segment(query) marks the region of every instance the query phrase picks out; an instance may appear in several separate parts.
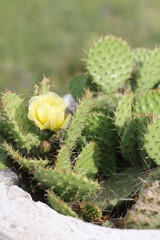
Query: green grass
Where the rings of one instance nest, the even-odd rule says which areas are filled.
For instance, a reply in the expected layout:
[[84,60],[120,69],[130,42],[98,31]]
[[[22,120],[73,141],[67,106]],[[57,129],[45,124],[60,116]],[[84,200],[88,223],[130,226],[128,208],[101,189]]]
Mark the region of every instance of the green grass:
[[80,59],[84,57],[82,49],[87,49],[94,39],[96,39],[103,34],[112,34],[120,36],[128,40],[130,44],[134,47],[142,46],[152,48],[157,44],[160,45],[160,24],[159,17],[160,1],[156,0],[136,0],[132,1],[126,0],[96,0],[92,1],[74,0],[31,0],[26,1],[24,0],[6,0],[0,2],[0,92],[7,88],[23,92],[30,90],[34,83],[41,80],[44,74],[52,80],[56,91],[63,95],[66,91],[67,81],[77,72],[84,71],[82,63]]

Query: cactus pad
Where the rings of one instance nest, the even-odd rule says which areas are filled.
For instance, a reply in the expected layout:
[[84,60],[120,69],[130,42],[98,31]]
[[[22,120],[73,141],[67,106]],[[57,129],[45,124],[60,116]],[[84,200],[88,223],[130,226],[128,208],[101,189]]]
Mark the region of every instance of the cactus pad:
[[63,199],[66,201],[71,201],[79,199],[82,199],[87,196],[96,192],[99,188],[99,184],[87,178],[80,175],[65,171],[61,171],[50,169],[38,168],[34,173],[35,178],[40,182],[41,182],[44,187],[48,189],[52,187],[55,192],[56,193]]
[[134,99],[134,95],[132,94],[126,94],[126,96],[125,94],[121,100],[120,100],[117,108],[115,114],[115,125],[117,130],[120,136],[121,135],[123,134],[125,125],[126,125],[131,118],[132,116],[132,111]]
[[42,166],[40,167],[47,166],[49,164],[49,160],[46,159],[46,160],[30,158],[23,157],[19,152],[18,150],[14,150],[14,148],[9,144],[5,141],[4,140],[3,146],[2,144],[3,148],[3,149],[7,154],[7,155],[11,157],[12,160],[13,158],[13,161],[17,163],[22,167],[27,169],[28,170],[33,170],[37,167],[38,167]]
[[133,74],[135,78],[138,78],[140,74],[140,71],[143,66],[144,63],[149,56],[151,52],[147,49],[143,48],[136,48],[138,49],[134,49],[133,52],[134,57],[135,67]]
[[153,160],[156,165],[160,166],[160,116],[153,120],[153,122],[148,127],[148,131],[144,137],[144,146],[145,150],[150,158]]
[[74,167],[74,171],[75,173],[87,176],[89,178],[95,178],[96,174],[97,174],[100,163],[100,152],[99,148],[97,144],[93,142],[91,142],[85,146],[82,150],[82,151],[78,157],[77,156],[76,162]]
[[149,229],[160,229],[160,181],[154,181],[152,185],[146,188],[141,196],[136,203],[125,217],[123,226],[124,228]]
[[136,166],[139,165],[140,161],[139,151],[138,149],[137,136],[136,131],[137,133],[137,119],[132,119],[126,127],[124,131],[123,135],[121,139],[120,147],[121,151],[122,154],[125,159],[126,160],[132,164],[132,166]]
[[44,78],[40,84],[39,86],[35,84],[34,88],[33,93],[34,96],[41,95],[49,92],[51,88],[50,85],[50,80],[44,77]]
[[65,136],[65,142],[67,146],[70,150],[74,148],[78,139],[81,135],[81,133],[84,128],[85,127],[87,118],[89,113],[90,113],[92,106],[92,96],[91,92],[87,91],[85,96],[83,97],[78,106],[76,110],[76,111],[73,116],[72,121]]
[[66,203],[58,196],[54,193],[52,192],[54,191],[51,190],[47,191],[47,198],[50,205],[53,209],[60,213],[64,215],[71,216],[77,218],[78,218],[78,217],[74,211],[72,211],[72,210],[67,203]]
[[156,115],[160,113],[160,91],[158,90],[151,90],[142,95],[143,94],[140,94],[136,95],[136,99],[135,103],[134,110],[135,115],[144,115],[151,114]]
[[111,93],[115,92],[120,86],[122,84],[130,77],[132,71],[133,65],[132,53],[127,43],[121,39],[120,38],[116,38],[112,36],[107,36],[104,38],[102,38],[97,42],[95,44],[89,51],[88,53],[87,66],[89,73],[93,78],[93,79],[98,86],[105,92],[110,94]]
[[73,99],[78,99],[82,97],[85,93],[86,87],[87,77],[89,76],[85,75],[78,75],[74,77],[69,83],[69,88],[68,86],[69,91],[72,95],[75,98]]
[[86,127],[84,131],[84,135],[85,135],[88,141],[94,141],[99,145],[101,160],[101,167],[103,174],[103,175],[107,176],[111,174],[111,172],[116,172],[117,165],[117,161],[116,156],[114,150],[116,148],[117,144],[117,136],[114,125],[112,120],[112,116],[110,116],[110,111],[104,112],[106,111],[102,111],[97,108],[96,110],[92,111],[93,112],[88,115],[87,123],[86,121]]
[[19,146],[20,147],[29,150],[32,148],[37,147],[40,145],[40,137],[38,133],[38,131],[35,126],[33,126],[31,122],[27,119],[28,111],[27,106],[24,100],[19,97],[19,96],[15,94],[10,92],[6,92],[2,97],[1,99],[2,109],[2,113],[4,118],[7,123],[6,131],[10,133],[11,135],[15,140]]
[[143,66],[140,71],[139,76],[136,80],[136,86],[135,91],[138,92],[142,92],[146,90],[148,90],[152,88],[157,84],[160,82],[160,48],[153,50],[151,53],[144,62],[143,65]]

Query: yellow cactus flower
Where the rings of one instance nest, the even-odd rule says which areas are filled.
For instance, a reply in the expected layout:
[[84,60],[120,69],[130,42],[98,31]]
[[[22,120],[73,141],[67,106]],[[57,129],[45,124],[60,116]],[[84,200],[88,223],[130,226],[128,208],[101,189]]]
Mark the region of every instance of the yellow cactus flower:
[[66,123],[69,121],[70,115],[65,115],[65,103],[64,99],[59,96],[55,93],[54,92],[50,92],[45,94],[33,97],[29,100],[28,115],[28,119],[34,122],[34,124],[40,128],[42,130],[48,129],[53,131],[58,130],[65,127]]

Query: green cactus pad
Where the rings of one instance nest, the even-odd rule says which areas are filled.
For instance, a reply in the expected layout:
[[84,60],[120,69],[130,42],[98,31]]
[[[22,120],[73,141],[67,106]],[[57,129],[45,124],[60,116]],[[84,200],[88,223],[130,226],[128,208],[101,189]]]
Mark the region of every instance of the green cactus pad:
[[0,170],[10,168],[12,165],[10,160],[8,159],[6,154],[1,151],[3,150],[0,150]]
[[119,173],[117,173],[110,178],[110,179],[106,181],[102,184],[102,188],[99,194],[97,194],[97,197],[90,198],[90,201],[94,201],[97,206],[101,208],[103,210],[107,210],[112,209],[115,207],[120,207],[124,202],[125,201],[129,201],[133,200],[133,195],[138,192],[139,189],[142,183],[141,179],[143,174],[142,175],[142,170],[138,168],[129,168]]
[[92,77],[89,75],[86,82],[86,88],[89,88],[90,91],[96,94],[98,93],[100,89],[99,89],[98,85],[94,82]]
[[156,181],[152,183],[152,185],[146,188],[141,196],[136,203],[131,209],[123,221],[123,227],[126,228],[135,229],[133,228],[140,229],[160,229],[160,181]]
[[99,188],[99,184],[87,178],[77,174],[75,174],[70,171],[60,171],[52,169],[37,168],[34,173],[35,178],[40,182],[42,183],[42,184],[46,189],[53,188],[54,192],[58,194],[60,197],[66,201],[71,201],[79,199],[82,199],[87,196],[96,192]]
[[138,64],[143,64],[146,59],[151,53],[151,51],[145,48],[137,48],[133,50],[133,54],[135,63]]
[[28,170],[33,170],[37,167],[38,167],[42,166],[41,167],[45,166],[49,164],[49,160],[36,159],[32,158],[34,159],[24,157],[20,154],[18,150],[14,150],[14,148],[9,144],[5,141],[2,146],[4,151],[6,152],[8,156],[10,156],[13,161],[17,163],[22,167],[27,169]]
[[126,160],[132,164],[132,166],[136,166],[140,164],[140,157],[138,148],[137,137],[137,119],[132,119],[126,127],[124,131],[123,135],[121,139],[120,147],[121,151],[122,154],[125,159]]
[[61,214],[74,217],[77,218],[78,218],[78,217],[74,211],[72,211],[72,210],[67,203],[66,203],[58,196],[54,193],[52,192],[54,191],[50,190],[48,191],[47,192],[47,196],[48,202],[52,208]]
[[140,71],[143,66],[144,63],[150,55],[151,53],[152,52],[145,48],[137,48],[133,50],[134,61],[135,63],[135,68],[133,74],[135,78],[138,78],[140,74]]
[[152,91],[147,91],[146,93],[142,95],[143,94],[138,94],[136,95],[136,99],[134,107],[134,111],[135,115],[146,115],[151,114],[156,115],[160,113],[160,90],[150,90]]
[[150,115],[146,115],[148,116],[142,116],[137,118],[137,138],[138,148],[141,159],[141,164],[144,169],[149,169],[153,167],[154,167],[153,161],[150,159],[144,147],[145,144],[144,137],[147,131],[148,126],[152,121],[152,116]]
[[75,76],[69,83],[69,86],[68,87],[69,91],[76,100],[82,97],[85,93],[86,88],[86,84],[88,76],[86,75],[79,75]]
[[7,156],[4,152],[3,149],[2,144],[4,140],[3,136],[2,136],[0,132],[0,170],[8,168],[8,165]]
[[138,92],[143,92],[147,90],[151,89],[157,84],[160,82],[160,48],[153,50],[150,55],[146,58],[143,64],[143,66],[140,71],[139,75],[137,78],[135,91]]
[[51,88],[50,85],[50,80],[44,77],[44,78],[40,84],[39,86],[35,84],[33,94],[33,96],[41,95],[49,92]]
[[109,109],[111,113],[111,110],[115,110],[117,108],[119,101],[122,97],[123,95],[120,93],[115,93],[111,95],[107,95],[102,93],[100,93],[94,98],[93,103],[93,109],[97,111],[98,113],[98,111],[102,111],[106,110],[107,112]]
[[125,94],[121,100],[120,100],[117,108],[115,114],[115,124],[117,131],[121,137],[122,134],[123,136],[124,129],[126,125],[127,125],[129,120],[130,120],[132,116],[132,112],[134,100],[134,94]]
[[6,163],[6,159],[5,155],[0,154],[0,170],[7,169],[8,167]]
[[55,165],[55,169],[58,170],[71,170],[70,154],[70,150],[67,146],[66,144],[62,146],[58,152],[58,153]]
[[87,122],[86,123],[86,127],[83,134],[85,135],[88,141],[94,141],[99,145],[101,160],[101,169],[103,173],[103,175],[108,176],[112,173],[110,172],[116,172],[117,165],[117,161],[116,157],[115,152],[114,152],[117,145],[117,136],[113,122],[112,117],[112,115],[108,109],[107,112],[99,110],[102,108],[96,108],[96,110],[92,111],[88,116]]
[[132,53],[130,48],[126,42],[119,38],[118,38],[111,36],[106,36],[105,38],[101,38],[98,42],[96,42],[94,46],[90,49],[88,53],[87,66],[89,73],[93,78],[93,79],[98,86],[105,92],[110,94],[116,91],[130,76],[132,71],[133,65]]
[[110,149],[110,148],[105,146],[104,144],[103,147],[102,145],[100,149],[101,151],[101,161],[100,170],[102,174],[102,176],[107,177],[113,176],[112,175],[112,174],[117,172],[117,157],[114,149]]
[[160,166],[160,114],[159,117],[155,118],[152,123],[148,126],[146,135],[144,137],[144,146],[145,150],[150,158],[153,160],[156,165]]
[[127,92],[134,91],[134,90],[136,86],[136,80],[139,76],[140,78],[140,71],[143,66],[143,64],[149,56],[151,52],[147,49],[143,48],[137,48],[132,50],[134,58],[134,65],[132,74],[131,78],[127,80],[126,85],[125,84]]
[[33,126],[31,122],[28,119],[28,111],[27,106],[24,100],[20,98],[21,97],[17,95],[8,91],[1,97],[2,111],[3,116],[5,119],[5,130],[6,132],[11,134],[19,147],[27,149],[28,151],[32,148],[37,147],[40,145],[40,138],[38,132],[38,131],[35,126]]
[[99,109],[95,110],[95,111],[93,110],[89,115],[88,113],[88,118],[86,122],[86,128],[84,129],[84,133],[86,136],[88,140],[93,140],[97,141],[102,142],[108,146],[116,146],[117,144],[117,137],[113,122],[112,118],[112,114],[107,109],[107,112]]
[[98,222],[102,216],[102,212],[100,208],[95,204],[91,202],[87,202],[84,206],[83,212],[83,216],[86,221],[91,222]]
[[77,156],[76,162],[74,168],[74,172],[77,174],[79,174],[87,176],[89,178],[95,178],[96,175],[98,171],[100,163],[100,152],[99,148],[97,144],[93,142],[91,142],[85,146],[82,150],[82,151],[78,157]]
[[66,133],[65,138],[65,142],[68,148],[71,150],[74,148],[78,139],[81,135],[82,131],[84,128],[85,127],[87,118],[89,113],[90,113],[92,105],[92,96],[91,92],[87,91],[85,96],[83,97],[78,106],[73,116],[72,121]]
[[68,129],[65,133],[65,143],[61,148],[59,151],[56,162],[56,169],[62,170],[63,169],[69,170],[71,168],[70,161],[70,154],[71,152],[74,148],[75,147],[78,140],[81,136],[82,130],[84,129],[86,122],[87,117],[91,110],[91,102],[92,94],[88,91],[87,91],[85,96],[83,97],[78,106],[73,116],[72,121]]

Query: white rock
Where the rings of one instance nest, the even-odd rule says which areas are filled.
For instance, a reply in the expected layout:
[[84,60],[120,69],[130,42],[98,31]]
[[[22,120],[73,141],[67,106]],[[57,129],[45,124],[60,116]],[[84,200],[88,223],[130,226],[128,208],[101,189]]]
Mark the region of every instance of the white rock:
[[64,97],[65,102],[66,106],[66,111],[64,112],[69,113],[73,113],[74,109],[75,110],[77,103],[74,99],[72,95],[70,94],[66,94]]
[[0,238],[2,240],[7,240],[8,238],[14,240],[51,240],[49,239],[58,240],[144,240],[160,240],[160,232],[157,230],[153,231],[149,231],[141,230],[143,231],[133,230],[122,230],[105,228],[87,223],[81,221],[70,217],[63,216],[53,210],[45,204],[41,202],[35,202],[32,200],[30,195],[17,186],[14,185],[12,186],[4,182],[0,182],[0,232],[2,237],[7,236],[6,238]]
[[7,237],[7,236],[2,233],[0,233],[0,240],[11,240],[11,239]]
[[9,185],[19,185],[19,179],[17,175],[10,169],[6,169],[4,170],[0,170],[0,183],[3,182],[4,182]]

